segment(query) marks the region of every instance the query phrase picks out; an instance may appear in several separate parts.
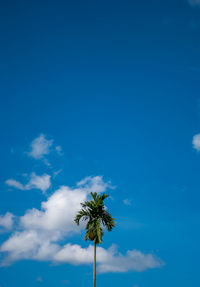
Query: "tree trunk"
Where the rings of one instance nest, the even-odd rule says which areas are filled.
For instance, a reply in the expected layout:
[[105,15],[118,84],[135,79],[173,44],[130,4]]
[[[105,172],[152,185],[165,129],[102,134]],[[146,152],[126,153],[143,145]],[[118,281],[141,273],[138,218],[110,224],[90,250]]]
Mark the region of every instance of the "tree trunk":
[[94,243],[94,263],[93,278],[93,287],[96,287],[96,243]]

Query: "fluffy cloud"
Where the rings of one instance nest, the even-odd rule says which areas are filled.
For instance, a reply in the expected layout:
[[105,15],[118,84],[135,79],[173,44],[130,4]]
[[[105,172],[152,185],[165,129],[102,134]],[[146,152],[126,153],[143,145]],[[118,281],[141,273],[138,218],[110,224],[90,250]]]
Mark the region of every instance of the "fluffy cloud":
[[77,183],[78,188],[79,187],[82,188],[88,192],[86,193],[95,192],[100,193],[105,191],[107,188],[111,188],[111,189],[115,188],[111,185],[111,182],[104,182],[102,176],[97,176],[93,177],[89,176]]
[[[157,268],[161,267],[164,263],[159,259],[158,259],[151,254],[145,254],[139,251],[135,250],[130,250],[126,252],[126,256],[119,253],[115,245],[113,245],[107,250],[101,247],[97,247],[97,270],[99,273],[118,272],[136,271],[140,272],[152,268]],[[91,245],[87,248],[83,248],[79,245],[75,245],[67,244],[54,256],[54,260],[64,263],[65,262],[70,263],[74,265],[85,264],[93,264],[93,246]]]
[[48,233],[43,232],[39,232],[35,230],[26,230],[21,232],[16,232],[6,241],[2,245],[0,249],[1,252],[6,252],[7,256],[3,259],[5,260],[0,264],[3,266],[9,265],[15,261],[23,259],[42,260],[47,260],[47,261],[51,260],[55,253],[59,251],[59,246],[53,243],[54,240],[58,240],[59,236],[55,234],[53,238],[52,234],[49,238]]
[[28,152],[28,154],[29,156],[34,158],[35,159],[40,159],[44,158],[44,156],[49,154],[50,152],[50,148],[51,148],[53,144],[53,140],[48,140],[44,134],[40,134],[40,136],[36,138],[32,141],[30,146],[31,148],[30,152]]
[[44,175],[39,176],[34,173],[31,173],[29,182],[28,183],[24,185],[21,183],[13,179],[7,179],[5,183],[9,186],[22,190],[38,189],[45,193],[47,189],[49,189],[51,185],[51,176],[47,174],[42,174]]
[[198,151],[200,151],[200,134],[197,134],[193,136],[192,145],[193,143],[193,148],[197,150]]
[[23,217],[19,217],[19,227],[22,231],[13,233],[13,234],[1,247],[1,251],[8,254],[3,264],[9,264],[16,260],[23,259],[50,260],[55,260],[53,255],[61,248],[55,243],[66,236],[70,236],[75,232],[79,232],[80,228],[75,225],[74,220],[75,215],[81,207],[80,203],[86,200],[91,191],[100,191],[104,192],[108,185],[103,181],[102,177],[97,176],[95,177],[88,177],[81,182],[77,184],[77,186],[73,188],[66,186],[62,186],[57,190],[45,201],[41,205],[41,209],[35,209],[27,210]]
[[30,147],[30,151],[25,153],[29,154],[27,155],[37,160],[43,160],[44,163],[49,166],[50,164],[47,159],[46,156],[52,152],[54,151],[55,152],[59,155],[63,155],[62,148],[61,146],[55,146],[54,144],[54,140],[52,139],[47,139],[46,135],[42,134],[41,134],[31,142]]
[[21,216],[20,223],[23,228],[30,229],[39,229],[51,231],[75,232],[79,228],[75,225],[73,220],[76,214],[81,207],[80,203],[86,200],[90,192],[97,192],[97,193],[106,191],[110,183],[104,182],[102,176],[96,176],[94,177],[87,177],[77,184],[77,186],[73,188],[66,186],[62,186],[57,190],[49,197],[47,201],[42,202],[41,206],[41,210],[35,209],[28,210],[22,218]]
[[4,215],[0,215],[0,228],[3,228],[4,230],[8,230],[12,229],[14,221],[14,215],[12,213],[8,212]]
[[91,245],[86,248],[82,248],[81,246],[76,244],[75,245],[69,244],[67,244],[62,248],[55,254],[54,259],[56,262],[65,263],[70,263],[74,265],[87,264],[91,264],[93,261],[93,253],[94,255],[93,246]]
[[145,254],[137,250],[128,250],[125,255],[120,254],[116,249],[114,253],[111,247],[111,251],[108,250],[107,258],[101,262],[98,266],[98,272],[100,273],[117,272],[123,272],[134,271],[141,272],[147,270],[147,269],[158,268],[162,267],[164,264],[164,262],[158,258],[151,254]]
[[[93,246],[90,244],[88,248],[83,248],[79,245],[75,244],[73,245],[69,243],[62,247],[52,241],[54,239],[49,240],[49,237],[35,231],[25,231],[27,232],[16,233],[1,246],[1,252],[7,252],[8,254],[2,265],[8,265],[17,260],[24,259],[29,259],[41,261],[51,261],[55,263],[66,263],[76,265],[89,265],[93,263]],[[162,267],[164,264],[162,261],[151,254],[145,254],[137,250],[128,250],[125,255],[120,254],[114,245],[107,250],[101,247],[97,247],[97,272],[102,273],[115,272],[122,273],[130,271],[134,271],[141,272],[149,269]],[[58,238],[55,237],[54,240],[58,240]]]
[[[69,263],[74,265],[87,264],[92,264],[93,260],[93,248],[91,244],[87,248],[83,248],[79,245],[68,243],[63,246],[60,245],[59,242],[70,238],[75,232],[79,232],[80,228],[75,225],[74,220],[75,215],[81,206],[80,203],[88,199],[88,196],[91,191],[104,192],[111,184],[104,182],[102,177],[97,176],[95,177],[87,177],[81,181],[73,188],[66,186],[62,186],[57,190],[45,201],[41,205],[41,209],[35,209],[27,210],[25,214],[19,220],[19,231],[14,232],[10,238],[2,244],[0,251],[6,254],[1,265],[8,265],[15,261],[23,259],[28,259],[44,261],[49,261],[57,263]],[[115,246],[112,246],[107,250],[101,247],[97,247],[97,255],[98,273],[112,272],[141,271],[147,269],[160,267],[163,263],[151,254],[144,254],[136,250],[130,250],[124,255],[120,254]]]
[[200,0],[188,0],[189,4],[192,6],[200,6]]
[[66,186],[63,186],[56,191],[51,195],[47,201],[43,202],[42,201],[41,210],[35,209],[28,210],[25,215],[21,217],[20,222],[23,227],[27,229],[39,229],[53,231],[62,231],[71,232],[76,231],[78,227],[74,223],[73,219],[78,210],[81,208],[80,202],[86,201],[87,196],[87,192],[84,190],[78,188],[72,189]]
[[47,174],[42,174],[44,175],[39,176],[34,173],[32,173],[31,176],[29,183],[27,185],[28,189],[33,189],[33,188],[42,190],[43,193],[45,193],[47,189],[49,189],[51,185],[51,176]]

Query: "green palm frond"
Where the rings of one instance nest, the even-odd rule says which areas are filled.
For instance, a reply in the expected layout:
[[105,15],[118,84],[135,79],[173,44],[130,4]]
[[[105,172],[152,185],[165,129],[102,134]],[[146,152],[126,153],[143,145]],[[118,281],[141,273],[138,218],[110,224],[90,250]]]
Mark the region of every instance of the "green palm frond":
[[103,227],[104,227],[109,231],[111,231],[115,226],[115,222],[111,215],[106,209],[104,204],[104,200],[110,196],[106,194],[105,193],[101,195],[100,195],[95,192],[91,193],[92,199],[92,200],[81,203],[82,208],[77,214],[74,220],[77,225],[81,224],[80,223],[80,220],[87,221],[87,223],[85,229],[86,229],[85,240],[89,240],[94,241],[95,244],[99,244],[102,242],[103,232]]
[[88,219],[90,215],[87,210],[81,209],[83,210],[79,211],[74,220],[78,226],[80,223],[81,218],[83,220],[88,220]]

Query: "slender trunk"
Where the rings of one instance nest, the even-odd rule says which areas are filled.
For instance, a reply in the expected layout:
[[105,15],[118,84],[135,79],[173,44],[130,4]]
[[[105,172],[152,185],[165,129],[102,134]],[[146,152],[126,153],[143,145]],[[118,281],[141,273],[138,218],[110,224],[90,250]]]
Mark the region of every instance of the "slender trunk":
[[96,243],[94,243],[94,263],[93,278],[93,287],[96,287]]

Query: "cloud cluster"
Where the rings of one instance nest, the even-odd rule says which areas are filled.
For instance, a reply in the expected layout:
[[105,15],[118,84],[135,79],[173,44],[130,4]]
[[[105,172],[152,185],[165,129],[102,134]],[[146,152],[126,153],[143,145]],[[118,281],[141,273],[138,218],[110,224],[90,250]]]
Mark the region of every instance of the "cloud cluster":
[[[97,247],[97,270],[99,273],[118,272],[138,271],[139,272],[146,270],[146,269],[157,268],[161,267],[164,263],[159,259],[155,257],[151,254],[145,254],[137,250],[128,250],[125,255],[120,254],[117,248],[114,244],[107,250],[101,247]],[[93,246],[91,245],[87,248],[83,248],[79,245],[75,245],[67,244],[55,255],[55,260],[62,263],[66,262],[70,263],[74,265],[85,264],[91,264],[93,261]]]
[[42,203],[41,210],[35,209],[28,210],[25,215],[21,217],[20,222],[22,227],[26,229],[40,229],[43,231],[53,231],[53,232],[57,231],[74,232],[77,228],[73,220],[74,216],[81,207],[79,202],[85,201],[87,197],[87,192],[78,188],[72,189],[66,186],[62,186],[50,196],[48,200]]
[[[75,233],[81,230],[74,224],[74,216],[81,207],[80,203],[87,200],[90,192],[103,192],[112,184],[104,182],[101,176],[87,177],[78,183],[75,187],[63,186],[57,190],[45,201],[41,205],[41,209],[35,209],[27,210],[24,215],[19,218],[19,222],[18,231],[13,232],[10,238],[1,245],[0,252],[5,253],[4,259],[1,265],[8,265],[18,260],[27,259],[56,262],[54,263],[68,263],[76,265],[85,264],[91,264],[93,261],[93,248],[91,245],[87,248],[83,248],[79,245],[74,245],[69,242],[63,246],[59,244],[60,240],[68,240]],[[130,250],[124,255],[120,254],[115,246],[111,246],[108,250],[100,247],[97,248],[97,254],[98,272],[102,273],[109,272],[126,272],[131,270],[138,271],[142,271],[149,268],[154,268],[162,266],[162,262],[151,254],[144,254],[136,250]]]
[[106,190],[107,185],[99,175],[95,177],[89,177],[76,185],[78,186],[73,188],[66,186],[62,186],[51,195],[46,201],[42,202],[40,210],[35,208],[26,211],[24,215],[19,218],[19,225],[20,231],[14,232],[8,240],[2,244],[1,251],[8,253],[3,264],[8,264],[20,259],[50,260],[54,261],[54,256],[57,251],[60,250],[60,246],[54,243],[66,237],[71,235],[75,232],[79,232],[80,229],[75,225],[74,220],[75,215],[81,207],[80,203],[86,200],[90,192],[97,192]]
[[33,173],[31,173],[29,182],[27,184],[23,184],[18,181],[17,181],[13,179],[9,179],[5,182],[8,186],[13,187],[17,189],[23,190],[38,189],[45,193],[47,189],[49,189],[51,185],[51,176],[47,174],[44,174],[40,176],[36,175],[33,171]]

